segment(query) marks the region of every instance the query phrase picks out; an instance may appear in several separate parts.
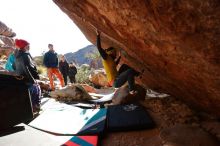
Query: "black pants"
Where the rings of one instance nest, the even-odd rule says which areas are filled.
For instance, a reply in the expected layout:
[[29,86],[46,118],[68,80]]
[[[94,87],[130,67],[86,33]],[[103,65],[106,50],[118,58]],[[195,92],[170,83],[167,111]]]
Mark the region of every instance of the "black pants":
[[75,76],[69,76],[70,81],[71,83],[75,83],[76,81],[75,80]]
[[67,75],[66,74],[62,74],[63,76],[65,85],[67,85]]
[[127,80],[128,82],[129,89],[130,91],[134,90],[135,80],[136,79],[134,79],[137,74],[137,73],[134,69],[130,68],[124,71],[120,74],[118,75],[114,82],[114,87],[117,88],[121,87],[122,85],[126,83]]

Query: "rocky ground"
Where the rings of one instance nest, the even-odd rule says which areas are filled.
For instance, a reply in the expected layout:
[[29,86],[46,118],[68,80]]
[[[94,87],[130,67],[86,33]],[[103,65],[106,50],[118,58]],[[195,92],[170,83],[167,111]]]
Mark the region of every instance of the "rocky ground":
[[[156,124],[156,128],[149,130],[134,131],[118,132],[107,132],[101,139],[101,145],[106,146],[220,146],[220,123],[219,119],[206,113],[200,111],[196,111],[190,108],[185,104],[176,98],[173,97],[166,94],[162,94],[147,90],[147,94],[145,93],[142,97],[146,95],[145,99],[140,102],[147,110],[152,117]],[[127,96],[126,92],[126,88],[121,88],[120,93],[122,100],[126,101]],[[134,99],[137,101],[142,99]],[[63,95],[64,92],[61,90]],[[87,88],[84,89],[88,90]]]
[[129,132],[125,132],[109,133],[104,137],[101,145],[106,146],[220,146],[220,123],[217,118],[201,112],[195,111],[191,109],[186,105],[180,101],[172,97],[168,96],[163,98],[157,97],[148,97],[141,103],[146,107],[150,114],[153,118],[157,125],[155,129],[149,130],[135,131]]
[[[102,138],[100,145],[103,146],[220,146],[220,119],[203,112],[193,110],[185,104],[179,100],[175,98],[165,94],[160,94],[148,91],[144,101],[141,101],[141,104],[145,107],[152,117],[156,124],[156,128],[149,130],[134,131],[118,132],[107,132]],[[44,87],[47,88],[47,86]],[[88,88],[85,89],[88,90]]]

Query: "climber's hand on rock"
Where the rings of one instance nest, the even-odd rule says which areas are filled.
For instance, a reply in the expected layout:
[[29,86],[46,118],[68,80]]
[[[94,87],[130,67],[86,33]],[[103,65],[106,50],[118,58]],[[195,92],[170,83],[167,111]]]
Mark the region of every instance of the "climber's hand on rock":
[[121,57],[121,50],[119,50],[118,53],[118,57]]
[[100,32],[97,28],[96,30],[96,34],[99,35],[100,35]]

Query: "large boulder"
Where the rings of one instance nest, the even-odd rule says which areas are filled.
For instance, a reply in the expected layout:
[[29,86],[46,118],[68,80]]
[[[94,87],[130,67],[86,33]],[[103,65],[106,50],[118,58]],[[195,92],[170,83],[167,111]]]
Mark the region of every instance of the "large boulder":
[[121,104],[125,104],[137,102],[141,100],[144,100],[146,95],[146,90],[141,86],[137,84],[136,86],[135,84],[135,89],[137,92],[138,93],[131,95],[133,94],[129,94],[129,90],[128,85],[125,85],[117,89],[113,96],[112,101],[112,102],[114,105]]
[[96,91],[98,90],[93,87],[87,84],[80,84],[84,89],[86,92],[94,93],[98,92]]
[[67,86],[61,89],[58,89],[54,91],[51,91],[50,95],[51,97],[56,99],[60,101],[68,102],[81,101],[87,101],[93,99],[87,92],[80,84],[74,84]]
[[14,33],[12,29],[7,26],[7,25],[0,21],[0,35],[2,35],[8,37],[12,37],[16,36],[16,34],[15,31]]
[[220,38],[220,1],[216,0],[117,0],[119,1],[111,0],[70,0],[66,1],[62,0],[53,0],[75,23],[81,30],[89,40],[95,44],[96,38],[95,28],[101,31],[102,46],[105,48],[111,46],[122,49],[122,59],[138,71],[145,70],[142,80],[140,82],[151,89],[175,96],[185,101],[192,106],[212,113],[220,116],[220,61],[219,59],[220,53],[219,49],[220,45],[219,36]]
[[13,50],[14,46],[14,42],[13,38],[16,34],[12,31],[12,29],[7,26],[2,22],[0,20],[0,55],[4,55],[8,56]]
[[39,81],[38,83],[40,86],[42,92],[46,92],[50,90],[50,85],[47,83],[43,81]]
[[106,75],[104,71],[105,70],[95,70],[93,71],[92,71],[89,77],[89,79],[95,86],[102,87],[108,86],[108,83]]

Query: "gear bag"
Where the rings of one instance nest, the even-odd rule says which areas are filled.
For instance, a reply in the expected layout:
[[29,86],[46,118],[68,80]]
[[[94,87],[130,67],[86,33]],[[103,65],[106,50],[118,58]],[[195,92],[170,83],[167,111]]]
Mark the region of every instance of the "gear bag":
[[8,75],[0,73],[0,100],[0,113],[1,117],[0,124],[0,130],[2,129],[6,129],[13,126],[26,121],[32,119],[33,117],[31,102],[28,87],[21,76]]

